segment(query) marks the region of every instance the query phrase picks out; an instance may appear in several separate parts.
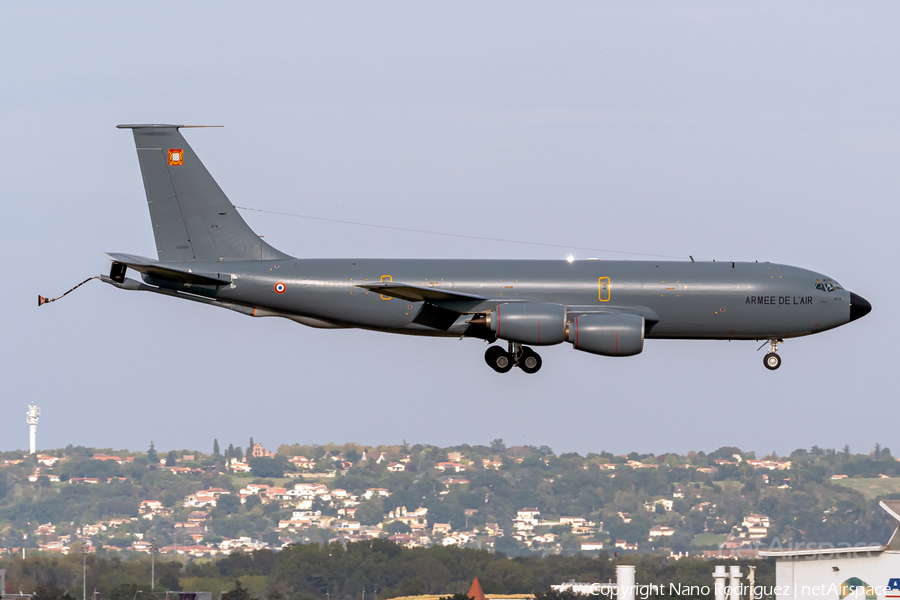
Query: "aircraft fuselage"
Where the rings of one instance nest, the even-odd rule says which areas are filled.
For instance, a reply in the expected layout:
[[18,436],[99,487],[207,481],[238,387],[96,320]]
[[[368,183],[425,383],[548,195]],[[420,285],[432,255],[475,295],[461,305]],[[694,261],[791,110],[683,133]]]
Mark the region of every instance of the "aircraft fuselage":
[[[232,286],[218,287],[171,283],[145,276],[147,283],[257,309],[258,316],[272,310],[280,316],[296,316],[321,321],[321,326],[354,327],[406,334],[464,336],[470,315],[507,302],[535,301],[562,304],[571,312],[610,312],[639,314],[647,320],[646,338],[713,339],[768,339],[797,337],[831,329],[851,321],[851,294],[827,276],[809,270],[773,263],[561,260],[307,259],[192,264],[193,272],[221,272],[232,277]],[[479,305],[471,306],[445,330],[414,322],[425,304],[380,294],[357,286],[364,284],[391,281],[490,298]]]

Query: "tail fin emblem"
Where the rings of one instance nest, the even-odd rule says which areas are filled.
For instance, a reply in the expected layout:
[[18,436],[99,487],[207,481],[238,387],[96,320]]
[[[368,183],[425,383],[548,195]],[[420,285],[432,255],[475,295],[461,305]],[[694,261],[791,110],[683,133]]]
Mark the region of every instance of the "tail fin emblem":
[[168,166],[179,166],[183,165],[183,149],[177,148],[179,149],[168,149]]

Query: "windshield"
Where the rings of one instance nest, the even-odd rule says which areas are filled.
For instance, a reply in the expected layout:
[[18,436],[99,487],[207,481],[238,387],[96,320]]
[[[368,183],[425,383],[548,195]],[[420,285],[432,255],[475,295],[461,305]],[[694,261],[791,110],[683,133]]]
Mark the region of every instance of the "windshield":
[[843,290],[844,288],[838,283],[834,281],[830,280],[825,280],[821,281],[818,281],[815,286],[816,289],[821,291],[832,292],[836,290]]

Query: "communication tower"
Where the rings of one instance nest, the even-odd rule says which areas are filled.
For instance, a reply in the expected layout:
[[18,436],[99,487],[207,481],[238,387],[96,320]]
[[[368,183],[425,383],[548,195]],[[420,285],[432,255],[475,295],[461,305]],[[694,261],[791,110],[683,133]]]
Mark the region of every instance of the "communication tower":
[[30,454],[36,454],[36,429],[40,414],[40,409],[34,405],[30,405],[27,414],[27,424],[29,425],[30,433]]

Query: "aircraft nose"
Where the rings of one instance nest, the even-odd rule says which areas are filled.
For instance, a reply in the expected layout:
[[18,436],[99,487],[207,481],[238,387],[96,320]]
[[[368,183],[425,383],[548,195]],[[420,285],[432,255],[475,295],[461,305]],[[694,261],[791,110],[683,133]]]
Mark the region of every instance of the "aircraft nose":
[[851,302],[850,311],[850,321],[853,321],[867,315],[872,309],[871,304],[862,297],[851,292],[850,295]]

